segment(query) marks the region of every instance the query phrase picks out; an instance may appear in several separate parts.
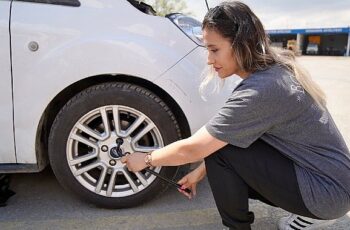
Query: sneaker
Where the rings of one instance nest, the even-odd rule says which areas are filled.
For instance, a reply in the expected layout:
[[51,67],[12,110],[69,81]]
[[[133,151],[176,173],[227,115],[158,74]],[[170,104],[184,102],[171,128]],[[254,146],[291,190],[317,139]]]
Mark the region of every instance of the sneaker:
[[337,220],[322,220],[314,219],[297,215],[293,214],[290,214],[289,216],[281,218],[278,225],[278,229],[281,230],[306,230],[319,229],[320,227],[324,227],[332,224]]

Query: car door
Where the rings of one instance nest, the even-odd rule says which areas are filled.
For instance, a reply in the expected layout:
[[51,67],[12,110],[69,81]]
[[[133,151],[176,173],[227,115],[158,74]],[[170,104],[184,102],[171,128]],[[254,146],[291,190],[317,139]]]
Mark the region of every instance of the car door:
[[0,76],[1,80],[0,87],[0,163],[16,163],[14,140],[13,114],[12,91],[11,63],[10,56],[10,42],[9,25],[10,9],[11,1],[0,1]]
[[[53,77],[52,72],[54,72],[55,66],[64,66],[69,63],[64,59],[54,57],[59,49],[68,41],[72,40],[80,32],[69,28],[69,20],[75,20],[74,13],[78,12],[78,7],[73,7],[77,0],[57,0],[53,1],[49,0],[18,0],[12,2],[11,13],[11,42],[13,86],[14,114],[16,149],[16,157],[17,163],[28,164],[37,164],[37,159],[35,146],[36,138],[36,134],[41,113],[45,109],[41,106],[48,104],[52,88],[59,88],[60,84],[65,85],[64,81],[58,73]],[[60,71],[65,72],[62,68]]]

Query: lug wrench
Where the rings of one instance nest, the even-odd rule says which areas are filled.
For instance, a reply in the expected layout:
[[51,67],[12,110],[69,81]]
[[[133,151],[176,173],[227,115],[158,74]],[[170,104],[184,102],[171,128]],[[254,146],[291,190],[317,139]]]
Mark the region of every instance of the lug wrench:
[[[186,188],[187,189],[182,189],[180,184],[179,184],[174,181],[167,178],[166,178],[158,173],[154,171],[149,168],[145,168],[144,170],[157,177],[168,183],[185,192],[189,194],[191,194],[192,191],[190,189]],[[122,139],[118,138],[116,142],[117,142],[117,150],[121,149],[120,148],[120,145],[123,144],[123,143]],[[121,153],[123,152],[121,151],[116,151],[116,154],[120,157],[122,157],[131,153],[127,152],[126,154]]]
[[174,181],[164,177],[158,173],[148,168],[145,168],[144,170],[157,177],[170,184],[175,186],[177,188],[181,190],[187,192],[185,193],[191,194],[192,191],[190,189],[186,188],[187,189],[182,189],[180,184],[179,184]]

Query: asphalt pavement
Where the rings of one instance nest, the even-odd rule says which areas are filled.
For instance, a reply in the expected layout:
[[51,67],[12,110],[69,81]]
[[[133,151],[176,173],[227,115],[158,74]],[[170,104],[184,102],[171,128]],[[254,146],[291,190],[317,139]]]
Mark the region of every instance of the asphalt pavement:
[[[0,230],[15,229],[132,229],[199,229],[204,230],[223,229],[208,183],[206,179],[198,185],[198,193],[196,198],[189,200],[171,188],[158,198],[138,207],[127,209],[102,209],[81,201],[66,191],[59,185],[50,168],[46,168],[43,172],[30,174],[17,174],[12,177],[12,188],[17,194],[8,201],[8,206],[0,208]],[[350,96],[350,58],[340,57],[300,57],[299,60],[308,70],[325,91],[328,98],[328,107],[347,143],[350,147],[350,108],[348,104]],[[276,229],[276,223],[280,217],[287,215],[282,209],[271,207],[257,201],[250,201],[250,208],[255,213],[256,219],[252,228],[258,230],[267,230]],[[350,230],[350,212],[341,218],[333,225],[323,229],[344,230]]]

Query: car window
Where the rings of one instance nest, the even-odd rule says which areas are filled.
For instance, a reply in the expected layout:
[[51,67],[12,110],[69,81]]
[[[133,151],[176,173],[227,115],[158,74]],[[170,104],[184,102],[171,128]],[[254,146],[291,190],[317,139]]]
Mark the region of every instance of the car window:
[[81,5],[79,0],[15,0],[18,1],[24,2],[39,3],[50,4],[59,5],[70,6],[79,7]]

